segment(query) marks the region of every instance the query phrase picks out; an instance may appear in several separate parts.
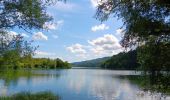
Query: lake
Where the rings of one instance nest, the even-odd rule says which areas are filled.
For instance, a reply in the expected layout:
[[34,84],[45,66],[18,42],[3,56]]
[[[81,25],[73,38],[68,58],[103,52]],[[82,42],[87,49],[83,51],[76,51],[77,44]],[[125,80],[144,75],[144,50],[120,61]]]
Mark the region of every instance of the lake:
[[[122,76],[136,76],[140,74],[141,73],[137,73],[134,71],[116,71],[112,70],[92,69],[68,69],[66,70],[32,70],[26,71],[22,70],[18,71],[0,71],[0,95],[2,96],[9,95],[24,91],[29,91],[34,93],[44,91],[51,91],[51,92],[60,96],[62,100],[159,100],[161,94],[157,93],[150,95],[151,93],[147,92],[143,92],[138,85],[132,82],[127,78],[122,78]],[[165,100],[170,100],[170,96],[166,96]]]

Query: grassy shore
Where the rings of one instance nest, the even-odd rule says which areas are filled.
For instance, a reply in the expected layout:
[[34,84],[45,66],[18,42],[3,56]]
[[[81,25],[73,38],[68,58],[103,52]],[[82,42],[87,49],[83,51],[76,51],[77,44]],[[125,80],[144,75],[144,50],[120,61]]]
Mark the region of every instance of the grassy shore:
[[0,97],[0,100],[60,100],[59,96],[52,94],[54,93],[49,92],[45,92],[33,93],[35,94],[28,92],[20,92],[22,93],[18,93],[10,96]]

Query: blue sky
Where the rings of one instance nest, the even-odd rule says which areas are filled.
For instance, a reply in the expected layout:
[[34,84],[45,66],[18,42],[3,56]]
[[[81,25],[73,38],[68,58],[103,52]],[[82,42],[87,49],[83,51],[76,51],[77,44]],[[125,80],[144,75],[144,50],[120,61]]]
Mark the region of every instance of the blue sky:
[[43,28],[47,28],[50,30],[32,30],[30,31],[34,34],[26,33],[25,31],[16,29],[11,31],[21,34],[28,40],[34,40],[33,45],[39,45],[39,47],[36,53],[35,57],[57,58],[60,58],[67,61],[72,62],[85,60],[103,57],[107,56],[111,56],[120,52],[123,50],[119,43],[120,39],[123,34],[122,29],[118,29],[122,26],[122,22],[116,18],[113,17],[109,19],[109,20],[102,23],[94,18],[95,12],[96,10],[97,0],[67,0],[67,3],[59,2],[55,5],[48,7],[48,8],[47,12],[51,15],[52,15],[54,19],[53,23],[46,23]]

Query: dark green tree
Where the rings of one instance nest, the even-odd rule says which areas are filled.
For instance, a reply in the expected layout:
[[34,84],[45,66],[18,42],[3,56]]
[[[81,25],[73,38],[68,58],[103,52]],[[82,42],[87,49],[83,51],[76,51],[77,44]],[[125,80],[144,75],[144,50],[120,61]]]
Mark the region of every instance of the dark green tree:
[[[170,46],[170,1],[168,0],[102,0],[103,2],[98,7],[96,15],[96,18],[102,21],[107,20],[111,15],[118,16],[118,18],[122,20],[124,24],[123,23],[122,29],[124,29],[124,35],[122,40],[121,43],[123,47],[127,48],[135,46],[139,48],[137,49],[138,53],[138,60],[141,66],[141,69],[145,71],[145,74],[150,75],[151,83],[151,84],[155,83],[150,87],[157,88],[159,89],[157,90],[162,90],[159,88],[170,88],[170,82],[168,78],[170,77],[169,73],[170,65],[170,59],[169,54]],[[164,73],[161,72],[164,70]]]

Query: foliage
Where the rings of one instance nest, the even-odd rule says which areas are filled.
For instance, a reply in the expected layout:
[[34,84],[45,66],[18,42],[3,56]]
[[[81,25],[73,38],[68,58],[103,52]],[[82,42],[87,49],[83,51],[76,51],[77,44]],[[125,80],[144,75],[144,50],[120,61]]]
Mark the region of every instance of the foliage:
[[124,23],[123,30],[124,28],[124,34],[123,38],[121,42],[122,46],[126,48],[135,46],[139,47],[137,50],[138,54],[137,58],[145,75],[149,75],[150,83],[150,89],[155,90],[155,89],[160,90],[167,88],[169,88],[170,84],[169,78],[170,78],[169,68],[170,64],[169,65],[170,59],[169,55],[170,47],[170,4],[169,0],[106,0],[102,0],[103,2],[98,7],[97,14],[96,12],[96,17],[102,21],[106,20],[108,19],[110,15],[114,14],[118,16]]
[[47,14],[46,10],[48,5],[54,4],[58,1],[66,1],[64,0],[0,0],[0,68],[2,69],[6,69],[10,68],[11,69],[28,68],[32,68],[36,66],[40,67],[45,67],[49,66],[51,68],[58,67],[69,66],[69,64],[58,59],[56,60],[44,59],[40,59],[39,63],[36,62],[37,59],[33,59],[32,57],[36,48],[31,46],[31,42],[25,41],[22,36],[18,35],[14,35],[10,34],[7,30],[15,28],[23,29],[23,30],[27,31],[31,29],[43,29],[45,23],[51,21],[52,17]]
[[33,63],[32,67],[35,68],[41,68],[50,69],[65,68],[71,68],[70,64],[67,62],[65,62],[58,58],[56,59],[42,58],[33,58],[32,61],[32,65]]
[[[149,83],[150,83],[149,89],[150,88],[151,90],[160,91],[161,91],[168,89],[170,90],[170,72],[169,74],[170,68],[170,54],[169,56],[170,50],[170,42],[163,41],[159,42],[157,42],[157,37],[153,36],[152,36],[148,42],[144,45],[139,48],[138,51],[138,58],[139,62],[141,65],[141,69],[144,70],[145,74],[148,75],[148,79],[150,79]],[[167,91],[163,91],[165,92]]]
[[23,59],[21,58],[28,58],[28,57],[33,55],[33,51],[34,52],[36,48],[35,48],[31,46],[31,42],[28,42],[24,40],[22,36],[18,35],[8,35],[8,33],[4,34],[2,34],[4,33],[0,34],[0,40],[1,38],[0,45],[0,52],[1,50],[0,55],[0,68],[12,68],[17,69],[17,67],[22,67],[23,65],[22,61]]
[[130,51],[126,53],[127,52],[123,52],[113,56],[108,60],[104,62],[101,66],[103,68],[113,69],[116,70],[114,69],[121,70],[134,70],[138,68],[139,66],[139,64],[137,62],[137,53],[135,49],[134,51]]
[[153,35],[157,36],[161,36],[163,37],[159,39],[167,38],[165,37],[170,34],[170,4],[169,0],[102,0],[103,2],[98,7],[97,13],[96,14],[96,18],[100,19],[102,21],[106,20],[112,14],[114,14],[118,16],[124,22],[124,26],[123,26],[125,30],[124,31],[125,33],[123,38],[121,42],[124,47],[130,47],[139,43],[141,43],[148,40],[148,36]]
[[15,94],[11,96],[5,97],[0,97],[0,100],[59,100],[60,98],[52,93],[50,92],[41,92],[33,94],[29,92],[23,92],[21,93]]
[[28,56],[22,57],[16,55],[15,51],[11,51],[6,54],[5,55],[2,59],[1,57],[1,63],[0,68],[3,69],[50,69],[65,68],[71,68],[69,63],[67,62],[65,62],[57,58],[57,59],[41,58],[32,58],[32,56]]
[[0,11],[0,29],[10,29],[16,27],[24,29],[24,30],[29,29],[35,28],[36,29],[42,29],[45,22],[48,22],[52,20],[52,17],[47,14],[46,10],[48,5],[54,3],[59,0],[0,0],[0,6],[1,4]]

